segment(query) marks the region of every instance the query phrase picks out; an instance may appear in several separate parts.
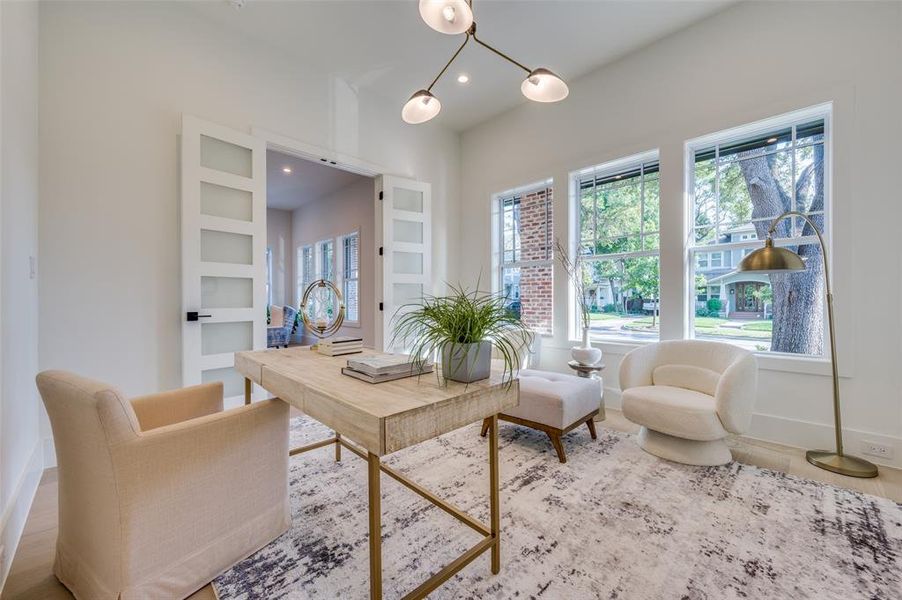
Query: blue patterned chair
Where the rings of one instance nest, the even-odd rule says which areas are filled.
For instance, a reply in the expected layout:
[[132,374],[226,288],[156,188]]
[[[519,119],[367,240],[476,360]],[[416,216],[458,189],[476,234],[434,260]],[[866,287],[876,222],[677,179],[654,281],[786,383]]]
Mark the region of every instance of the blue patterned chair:
[[293,307],[289,306],[280,307],[276,306],[270,306],[270,324],[267,329],[267,346],[271,348],[274,347],[288,347],[297,312]]

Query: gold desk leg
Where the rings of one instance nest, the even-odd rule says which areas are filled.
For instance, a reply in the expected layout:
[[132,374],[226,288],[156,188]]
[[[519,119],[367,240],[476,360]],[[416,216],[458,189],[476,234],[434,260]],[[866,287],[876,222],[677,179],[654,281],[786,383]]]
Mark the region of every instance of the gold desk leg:
[[491,551],[491,573],[499,574],[501,566],[500,543],[500,510],[499,487],[498,440],[498,418],[497,414],[490,417],[489,458],[490,484],[490,530],[494,542]]
[[382,596],[381,514],[380,467],[380,460],[378,456],[372,453],[368,453],[368,485],[369,507],[369,541],[370,563],[370,600],[381,600]]
[[244,397],[245,405],[251,404],[251,397],[252,383],[249,378],[245,378],[244,385]]
[[341,434],[336,431],[335,434],[335,461],[337,462],[341,461]]

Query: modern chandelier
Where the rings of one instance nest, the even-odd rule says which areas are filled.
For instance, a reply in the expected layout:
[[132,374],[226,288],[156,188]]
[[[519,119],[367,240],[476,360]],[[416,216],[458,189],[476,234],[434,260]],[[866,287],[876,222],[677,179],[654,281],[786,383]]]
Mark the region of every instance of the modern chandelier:
[[472,7],[472,0],[419,0],[419,12],[426,24],[437,31],[450,35],[465,34],[465,40],[428,87],[415,92],[402,108],[401,116],[404,121],[411,124],[421,124],[437,116],[441,109],[441,103],[431,90],[471,39],[492,52],[523,70],[528,74],[521,85],[521,92],[530,100],[547,103],[560,101],[567,97],[569,90],[565,82],[555,74],[546,68],[531,69],[511,58],[480,39],[476,35],[476,27]]

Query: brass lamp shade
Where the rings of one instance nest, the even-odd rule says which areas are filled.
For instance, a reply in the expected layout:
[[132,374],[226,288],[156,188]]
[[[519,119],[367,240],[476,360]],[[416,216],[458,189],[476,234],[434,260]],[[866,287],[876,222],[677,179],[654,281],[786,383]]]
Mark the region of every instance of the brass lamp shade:
[[772,238],[767,238],[765,246],[752,252],[741,261],[738,267],[738,271],[749,272],[772,273],[799,271],[805,270],[805,264],[799,255],[785,248],[773,246]]

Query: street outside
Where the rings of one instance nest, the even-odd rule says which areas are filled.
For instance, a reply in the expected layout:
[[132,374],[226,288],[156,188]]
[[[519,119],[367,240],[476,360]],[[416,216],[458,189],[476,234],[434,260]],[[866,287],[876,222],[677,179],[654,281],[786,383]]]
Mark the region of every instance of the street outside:
[[[695,317],[695,339],[700,339],[729,342],[754,351],[765,351],[770,349],[772,323],[768,320],[734,320],[712,317]],[[619,340],[658,341],[659,318],[653,320],[652,316],[635,315],[626,315],[615,313],[592,313],[590,330],[593,338],[615,337]]]

